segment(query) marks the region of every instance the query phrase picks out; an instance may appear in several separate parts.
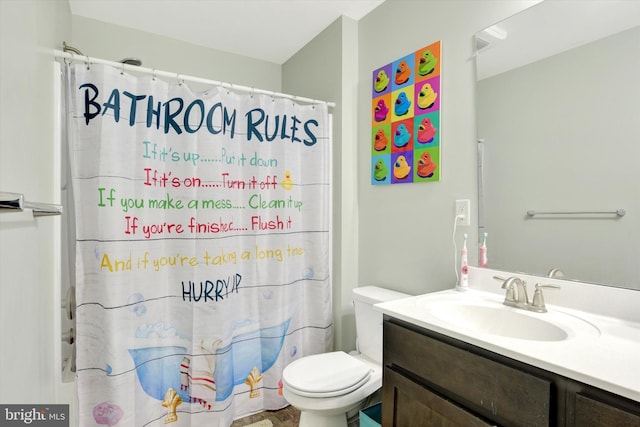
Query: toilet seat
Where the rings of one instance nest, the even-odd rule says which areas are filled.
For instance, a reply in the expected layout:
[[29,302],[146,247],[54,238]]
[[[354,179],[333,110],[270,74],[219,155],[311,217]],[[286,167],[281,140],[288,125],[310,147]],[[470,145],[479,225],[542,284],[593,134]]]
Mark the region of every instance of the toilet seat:
[[318,398],[340,396],[351,392],[366,383],[371,375],[371,368],[363,362],[341,351],[326,353],[309,356],[296,360],[287,366],[283,375],[283,381],[292,391],[301,396]]

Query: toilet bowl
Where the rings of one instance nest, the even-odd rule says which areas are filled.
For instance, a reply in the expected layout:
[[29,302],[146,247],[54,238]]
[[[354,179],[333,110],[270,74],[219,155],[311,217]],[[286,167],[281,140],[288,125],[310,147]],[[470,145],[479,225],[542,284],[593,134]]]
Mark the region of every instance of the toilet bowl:
[[348,354],[342,351],[319,354],[303,357],[290,363],[283,371],[283,395],[290,404],[301,411],[300,427],[347,427],[347,419],[361,409],[367,398],[381,388],[382,382],[382,314],[372,307],[377,303],[407,297],[409,295],[377,287],[369,286],[353,289],[358,343],[358,352]]

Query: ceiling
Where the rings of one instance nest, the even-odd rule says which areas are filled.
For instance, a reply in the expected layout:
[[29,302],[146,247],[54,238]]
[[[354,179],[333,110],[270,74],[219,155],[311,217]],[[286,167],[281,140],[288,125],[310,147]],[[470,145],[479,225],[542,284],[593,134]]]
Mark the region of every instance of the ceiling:
[[359,20],[385,0],[103,0],[68,0],[72,14],[167,37],[209,48],[241,55],[278,64],[284,63],[330,24],[342,15]]

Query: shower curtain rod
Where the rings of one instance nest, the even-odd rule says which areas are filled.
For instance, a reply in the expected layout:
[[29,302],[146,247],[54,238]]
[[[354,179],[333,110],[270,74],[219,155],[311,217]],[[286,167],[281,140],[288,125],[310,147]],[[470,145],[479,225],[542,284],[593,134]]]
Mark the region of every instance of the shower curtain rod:
[[219,81],[212,80],[186,75],[121,63],[87,56],[83,56],[59,50],[54,50],[54,54],[56,58],[68,59],[72,61],[81,61],[90,64],[101,64],[108,65],[120,68],[124,71],[131,71],[155,76],[175,79],[181,82],[190,82],[222,87],[229,89],[258,94],[262,94],[312,104],[326,104],[328,108],[333,108],[337,105],[333,102],[330,102],[287,94],[260,89]]

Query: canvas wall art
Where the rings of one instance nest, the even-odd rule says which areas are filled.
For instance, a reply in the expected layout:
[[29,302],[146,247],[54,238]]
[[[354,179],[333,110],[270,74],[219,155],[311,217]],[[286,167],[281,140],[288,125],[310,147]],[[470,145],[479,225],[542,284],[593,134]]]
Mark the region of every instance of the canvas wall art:
[[370,137],[371,153],[371,184],[380,185],[439,181],[441,168],[440,105],[442,97],[441,84],[441,42],[438,41],[381,67],[373,71],[372,80],[372,98],[371,111],[372,129]]

